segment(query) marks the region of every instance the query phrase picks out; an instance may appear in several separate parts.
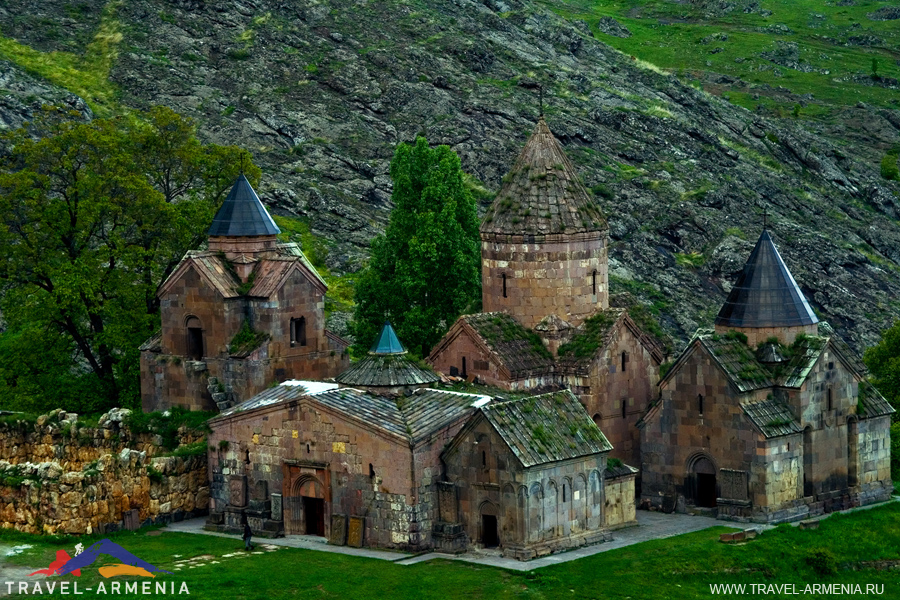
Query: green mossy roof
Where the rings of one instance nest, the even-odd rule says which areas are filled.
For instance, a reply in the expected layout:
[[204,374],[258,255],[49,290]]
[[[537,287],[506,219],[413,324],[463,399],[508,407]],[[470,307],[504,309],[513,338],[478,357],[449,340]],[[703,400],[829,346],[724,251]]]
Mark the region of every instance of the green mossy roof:
[[531,372],[549,370],[553,364],[553,356],[543,344],[537,334],[523,326],[511,316],[505,313],[481,313],[462,317],[476,332],[510,372],[514,374],[530,371]]
[[565,390],[506,402],[492,403],[482,408],[484,414],[512,451],[526,468],[531,466],[609,451],[612,446],[571,391]]
[[570,342],[560,346],[557,352],[560,358],[578,362],[591,359],[596,355],[598,351],[606,345],[607,340],[615,325],[625,310],[614,308],[599,312],[586,319]]

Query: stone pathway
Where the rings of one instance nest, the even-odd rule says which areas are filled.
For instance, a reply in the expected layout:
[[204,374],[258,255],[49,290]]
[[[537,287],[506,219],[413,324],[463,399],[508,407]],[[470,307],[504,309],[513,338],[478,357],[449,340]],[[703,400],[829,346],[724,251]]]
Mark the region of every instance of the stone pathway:
[[[498,550],[472,550],[461,556],[434,552],[417,555],[392,551],[328,545],[326,538],[306,535],[294,535],[281,538],[258,540],[259,544],[297,548],[385,560],[401,565],[410,565],[435,559],[454,560],[492,566],[517,571],[529,571],[551,565],[567,562],[651,540],[666,538],[718,526],[738,528],[753,528],[762,531],[775,527],[770,525],[721,521],[710,517],[642,511],[637,511],[637,526],[614,531],[611,541],[523,562],[518,560],[501,556]],[[240,540],[240,536],[202,530],[206,518],[199,518],[167,525],[167,530],[229,538]],[[839,511],[845,513],[875,508],[888,503],[883,503]],[[837,513],[829,513],[811,519],[820,520]],[[900,497],[895,497],[890,502],[900,501]],[[796,527],[800,522],[793,522]]]

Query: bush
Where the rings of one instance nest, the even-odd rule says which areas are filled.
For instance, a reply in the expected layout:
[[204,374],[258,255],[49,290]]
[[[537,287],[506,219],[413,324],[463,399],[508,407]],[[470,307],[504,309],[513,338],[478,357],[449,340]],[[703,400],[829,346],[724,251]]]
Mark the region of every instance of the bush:
[[837,573],[837,561],[835,556],[829,549],[816,549],[809,552],[806,558],[806,563],[815,571],[817,575],[824,577],[833,575]]
[[892,481],[900,482],[900,422],[896,423],[893,423],[890,428],[891,442],[891,475]]
[[900,167],[898,167],[898,155],[894,154],[886,154],[881,161],[881,175],[884,179],[894,181],[900,180]]

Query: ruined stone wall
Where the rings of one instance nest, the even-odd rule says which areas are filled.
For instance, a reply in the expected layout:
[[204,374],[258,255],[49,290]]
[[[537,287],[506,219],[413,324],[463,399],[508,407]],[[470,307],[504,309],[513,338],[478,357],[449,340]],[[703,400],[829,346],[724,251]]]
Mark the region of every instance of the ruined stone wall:
[[284,515],[271,515],[275,519],[283,517],[285,530],[290,534],[297,525],[292,523],[294,516],[288,508],[291,498],[300,498],[299,485],[306,481],[313,481],[323,489],[325,504],[325,536],[331,536],[331,515],[365,517],[364,545],[408,549],[416,545],[411,541],[410,526],[414,519],[412,472],[412,456],[407,440],[384,434],[308,400],[303,400],[286,405],[211,421],[209,469],[211,485],[211,511],[222,512],[239,505],[234,500],[234,484],[251,492],[265,481],[265,496],[257,501],[265,502],[273,494],[284,494]]
[[[127,526],[167,522],[206,514],[208,502],[205,456],[193,457],[158,456],[165,451],[158,436],[146,433],[134,434],[120,423],[125,411],[114,410],[101,417],[99,427],[77,427],[77,415],[54,411],[39,418],[37,424],[13,423],[0,424],[0,527],[32,533],[50,533],[88,534],[98,531],[112,531]],[[179,437],[184,444],[202,440],[202,435],[185,432]]]
[[[616,331],[606,350],[591,364],[588,377],[568,375],[566,383],[575,390],[588,412],[613,446],[610,456],[621,459],[629,465],[638,466],[641,460],[640,447],[640,431],[634,426],[655,398],[659,376],[659,364],[640,342],[630,329],[623,324]],[[623,401],[625,405],[624,417],[622,407]],[[622,357],[625,353],[624,370]]]
[[[507,311],[528,329],[532,329],[545,317],[554,313],[575,327],[598,309],[607,309],[608,302],[607,238],[605,234],[593,233],[583,236],[571,236],[565,241],[545,241],[537,239],[526,241],[520,236],[482,235],[481,251],[482,261],[482,295],[484,312]],[[506,296],[503,295],[503,279],[506,275]],[[593,274],[596,270],[596,290]]]

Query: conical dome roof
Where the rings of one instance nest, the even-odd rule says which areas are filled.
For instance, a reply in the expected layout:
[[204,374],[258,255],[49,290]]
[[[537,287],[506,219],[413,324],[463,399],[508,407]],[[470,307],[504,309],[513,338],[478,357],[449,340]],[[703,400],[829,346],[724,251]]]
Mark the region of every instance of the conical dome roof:
[[417,361],[408,355],[389,322],[385,322],[381,332],[369,352],[369,356],[352,365],[334,380],[344,385],[365,388],[392,388],[416,386],[423,386],[437,381],[441,378],[432,371],[419,365]]
[[715,321],[716,326],[747,328],[788,327],[816,324],[818,320],[780,256],[768,232],[764,229],[744,268]]
[[246,177],[241,173],[235,182],[230,192],[214,218],[213,222],[208,232],[208,236],[226,236],[233,237],[256,236],[271,236],[281,232],[259,199]]
[[370,350],[370,354],[381,355],[400,354],[404,354],[407,352],[400,342],[390,322],[386,321],[380,333]]
[[578,178],[573,165],[566,155],[562,147],[541,117],[510,172],[504,178],[504,183],[480,228],[481,233],[523,235],[571,234],[604,231],[608,229],[606,220],[599,206],[591,197]]

